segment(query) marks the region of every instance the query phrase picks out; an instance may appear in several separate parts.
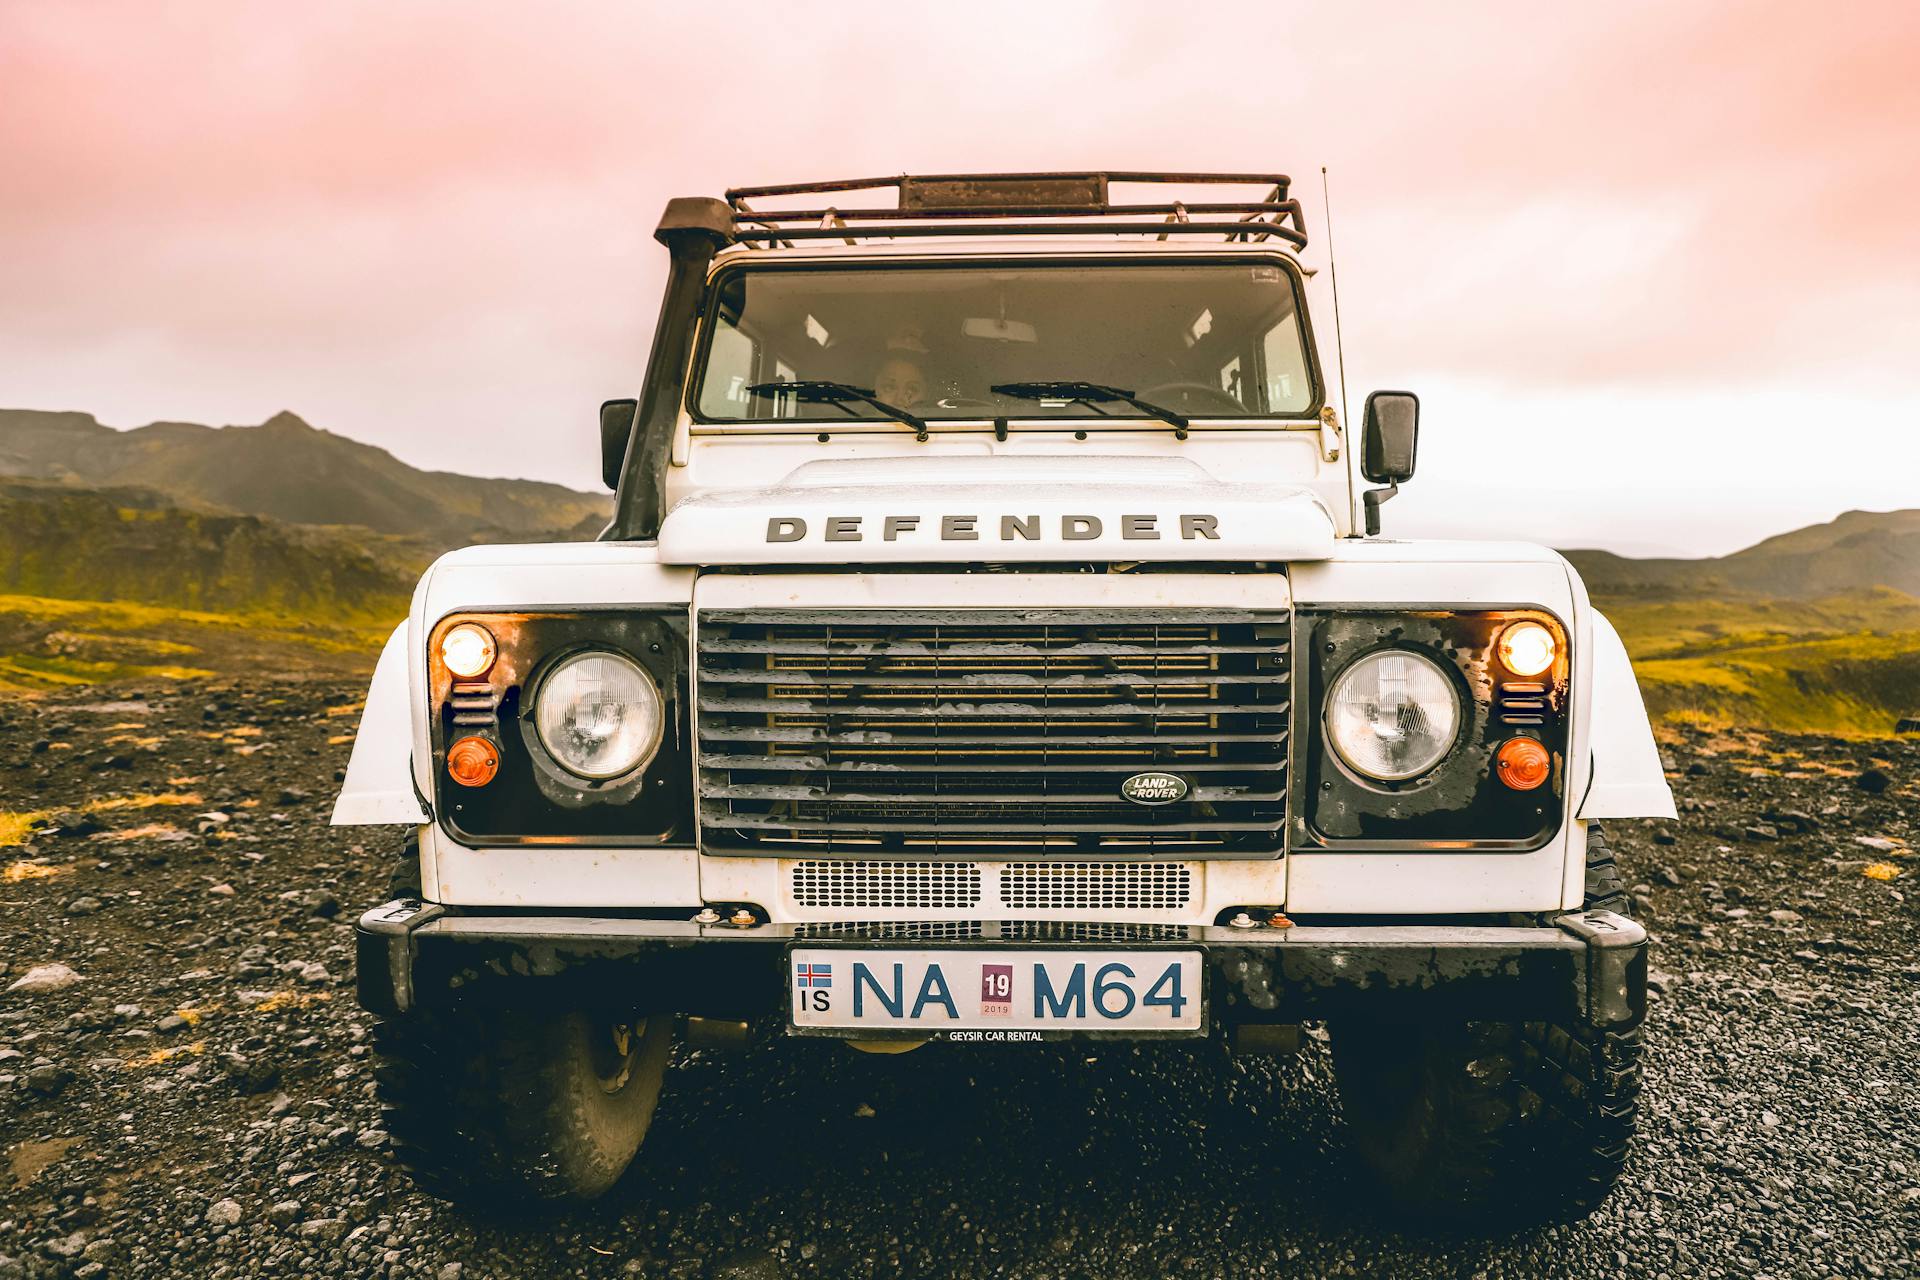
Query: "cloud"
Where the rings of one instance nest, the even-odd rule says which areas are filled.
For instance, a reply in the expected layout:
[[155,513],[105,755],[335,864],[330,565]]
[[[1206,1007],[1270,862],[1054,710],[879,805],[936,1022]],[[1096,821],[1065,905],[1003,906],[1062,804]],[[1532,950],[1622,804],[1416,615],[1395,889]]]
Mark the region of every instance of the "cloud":
[[[158,417],[254,422],[283,406],[423,464],[594,484],[593,405],[637,383],[664,268],[650,228],[666,197],[740,184],[899,171],[1099,167],[1292,168],[1319,234],[1318,163],[1332,167],[1347,341],[1356,387],[1412,382],[1471,394],[1448,426],[1486,445],[1535,412],[1578,400],[1618,419],[1681,403],[1786,422],[1844,400],[1870,449],[1904,441],[1917,416],[1906,368],[1920,331],[1920,243],[1908,222],[1920,185],[1920,82],[1904,64],[1920,40],[1920,7],[1854,4],[1812,23],[1795,7],[1292,4],[1221,19],[1170,21],[1164,3],[734,6],[723,23],[683,5],[94,4],[0,8],[0,170],[0,403],[90,409],[127,424]],[[1766,489],[1769,463],[1721,456],[1723,490]],[[1620,477],[1633,465],[1573,452],[1555,462]],[[1846,475],[1822,477],[1817,502],[1848,506]],[[1683,414],[1667,430],[1723,439]]]

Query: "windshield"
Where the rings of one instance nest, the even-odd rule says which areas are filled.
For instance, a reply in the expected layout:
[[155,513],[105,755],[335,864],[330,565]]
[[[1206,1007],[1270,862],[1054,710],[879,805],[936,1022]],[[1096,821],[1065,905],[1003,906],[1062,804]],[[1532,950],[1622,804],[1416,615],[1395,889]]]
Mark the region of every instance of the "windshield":
[[710,313],[716,316],[696,380],[698,417],[721,423],[899,421],[1051,417],[1176,423],[1184,432],[1186,418],[1254,418],[1309,415],[1319,402],[1307,354],[1294,273],[1274,262],[1188,262],[1177,263],[958,264],[953,266],[748,267],[729,271],[716,279]]

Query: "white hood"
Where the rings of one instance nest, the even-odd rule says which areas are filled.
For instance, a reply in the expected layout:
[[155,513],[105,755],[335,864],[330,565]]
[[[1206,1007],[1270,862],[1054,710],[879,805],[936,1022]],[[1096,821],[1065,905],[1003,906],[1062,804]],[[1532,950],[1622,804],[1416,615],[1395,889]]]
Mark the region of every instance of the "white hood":
[[1188,458],[1029,456],[892,458],[809,461],[767,488],[706,490],[675,505],[663,522],[657,545],[661,564],[843,564],[852,562],[1233,561],[1325,560],[1334,552],[1335,522],[1314,492],[1294,485],[1221,482]]

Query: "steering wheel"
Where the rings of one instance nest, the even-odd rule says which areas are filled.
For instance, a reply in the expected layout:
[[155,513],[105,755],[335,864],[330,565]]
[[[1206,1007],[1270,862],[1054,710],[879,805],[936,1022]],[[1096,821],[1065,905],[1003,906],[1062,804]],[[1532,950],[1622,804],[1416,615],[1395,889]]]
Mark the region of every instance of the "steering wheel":
[[[1239,400],[1221,388],[1200,382],[1178,381],[1160,384],[1137,392],[1141,399],[1160,404],[1168,408],[1201,412],[1208,408],[1219,408],[1236,415],[1244,414],[1246,410]],[[1169,397],[1178,397],[1175,402],[1169,403]]]

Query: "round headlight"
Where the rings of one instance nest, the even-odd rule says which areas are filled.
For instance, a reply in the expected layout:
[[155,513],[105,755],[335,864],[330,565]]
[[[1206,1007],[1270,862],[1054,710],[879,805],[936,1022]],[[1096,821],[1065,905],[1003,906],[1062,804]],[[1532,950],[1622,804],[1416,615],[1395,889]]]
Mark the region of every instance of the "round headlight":
[[588,651],[566,658],[551,671],[538,690],[533,719],[540,742],[557,763],[583,778],[602,779],[624,775],[650,761],[661,741],[663,716],[660,694],[652,678],[631,659],[606,651]]
[[1386,650],[1367,655],[1350,664],[1334,681],[1328,697],[1326,720],[1330,742],[1342,760],[1355,771],[1376,779],[1394,781],[1416,777],[1441,760],[1454,744],[1461,719],[1459,700],[1453,681],[1432,660],[1407,650]]

